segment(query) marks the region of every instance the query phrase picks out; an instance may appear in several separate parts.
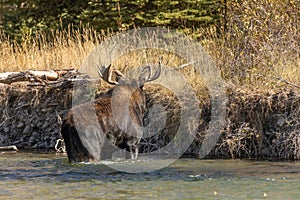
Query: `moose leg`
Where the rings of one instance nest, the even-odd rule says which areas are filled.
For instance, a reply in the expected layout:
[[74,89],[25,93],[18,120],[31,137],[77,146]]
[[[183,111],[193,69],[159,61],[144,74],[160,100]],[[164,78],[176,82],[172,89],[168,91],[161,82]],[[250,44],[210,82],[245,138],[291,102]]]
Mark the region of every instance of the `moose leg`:
[[87,162],[94,161],[94,158],[83,145],[77,131],[75,127],[69,125],[65,123],[62,125],[62,135],[64,139],[66,147],[67,153],[69,160],[70,163],[79,162]]
[[136,160],[138,156],[138,147],[137,146],[133,146],[130,148],[131,152],[130,150],[131,155],[131,159],[134,160]]
[[136,138],[132,138],[126,142],[128,143],[127,144],[130,152],[131,158],[132,160],[136,160],[138,156],[138,139]]

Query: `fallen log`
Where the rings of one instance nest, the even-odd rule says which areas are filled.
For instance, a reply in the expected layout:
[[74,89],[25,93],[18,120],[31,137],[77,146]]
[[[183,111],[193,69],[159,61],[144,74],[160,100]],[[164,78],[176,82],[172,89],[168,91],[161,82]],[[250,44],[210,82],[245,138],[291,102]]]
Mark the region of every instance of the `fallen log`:
[[42,83],[46,81],[54,81],[58,80],[61,76],[63,76],[69,72],[71,70],[61,70],[53,71],[55,70],[48,71],[30,70],[26,70],[28,71],[16,72],[10,72],[0,73],[0,83],[9,84],[13,83],[14,82],[21,82],[23,81],[38,82]]
[[0,146],[0,150],[3,151],[18,151],[18,149],[15,145],[11,145],[9,146]]

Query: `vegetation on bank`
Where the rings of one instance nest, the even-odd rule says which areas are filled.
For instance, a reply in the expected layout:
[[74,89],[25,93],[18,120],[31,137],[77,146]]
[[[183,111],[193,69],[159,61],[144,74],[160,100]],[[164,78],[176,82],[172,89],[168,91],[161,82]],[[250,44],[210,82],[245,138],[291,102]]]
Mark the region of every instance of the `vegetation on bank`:
[[[256,157],[288,159],[300,159],[300,118],[299,114],[300,102],[299,98],[300,82],[300,2],[296,0],[251,0],[241,1],[237,0],[201,1],[157,1],[113,1],[94,1],[78,2],[71,6],[71,1],[55,1],[59,9],[55,10],[49,8],[53,2],[46,5],[45,1],[35,0],[31,1],[21,10],[17,10],[23,1],[10,1],[5,2],[18,2],[17,6],[11,9],[3,19],[2,31],[0,35],[0,72],[34,69],[47,70],[73,68],[78,69],[82,62],[95,47],[113,34],[133,28],[158,25],[185,33],[200,43],[213,59],[227,85],[228,104],[226,108],[227,115],[225,126],[217,145],[210,155],[216,157]],[[171,112],[168,124],[162,132],[167,134],[143,142],[142,148],[146,151],[150,151],[148,144],[164,144],[171,140],[178,122],[177,115],[176,101],[168,92],[155,88],[148,88],[148,105],[162,103]],[[181,70],[197,93],[202,111],[202,120],[199,127],[199,133],[187,153],[192,155],[199,151],[210,117],[210,103],[207,99],[205,84],[199,76],[189,66]],[[113,65],[123,71],[126,70],[124,63],[128,66],[139,66],[150,60],[156,61],[159,56],[164,55],[163,63],[174,68],[186,63],[184,59],[168,52],[135,51],[114,61]],[[18,21],[17,15],[27,18],[24,22]],[[5,100],[13,105],[17,105],[14,101],[9,102],[9,94]],[[203,9],[196,9],[203,4]],[[18,12],[13,16],[14,10]],[[155,95],[159,93],[168,95]],[[68,4],[70,9],[65,8]]]
[[[6,7],[8,11],[3,18],[2,31],[0,35],[0,53],[1,57],[0,64],[0,71],[18,71],[28,69],[51,69],[78,68],[90,52],[102,41],[116,31],[138,27],[159,25],[183,32],[199,41],[210,55],[222,73],[222,77],[227,81],[235,85],[241,85],[264,89],[268,89],[280,86],[300,86],[300,29],[299,24],[300,14],[298,1],[286,0],[278,2],[273,0],[253,1],[180,1],[165,2],[157,1],[143,1],[136,3],[129,1],[114,1],[104,4],[97,1],[78,2],[72,6],[68,1],[58,2],[54,5],[52,1],[46,3],[38,0],[28,2],[16,1],[6,1]],[[118,23],[122,23],[122,29],[118,28]],[[21,23],[16,20],[28,19]],[[135,10],[125,9],[133,6]],[[177,60],[179,65],[185,61]],[[9,2],[14,6],[8,7]],[[78,13],[82,7],[86,8]],[[49,8],[55,6],[55,10]],[[130,65],[139,64],[134,62]],[[32,20],[31,24],[27,20]],[[81,18],[84,14],[85,18]]]

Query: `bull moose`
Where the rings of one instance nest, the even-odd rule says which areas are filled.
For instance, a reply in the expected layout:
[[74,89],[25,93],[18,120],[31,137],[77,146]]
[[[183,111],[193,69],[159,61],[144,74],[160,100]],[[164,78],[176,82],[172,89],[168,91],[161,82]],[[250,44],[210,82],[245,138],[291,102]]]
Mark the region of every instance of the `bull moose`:
[[[136,159],[138,155],[138,146],[143,133],[143,119],[146,108],[146,102],[143,87],[145,83],[155,80],[160,76],[161,70],[161,61],[159,65],[154,73],[152,73],[152,67],[148,65],[142,69],[141,75],[137,78],[128,78],[118,70],[113,70],[110,66],[97,69],[101,78],[108,83],[114,85],[111,89],[96,98],[90,102],[84,103],[73,107],[66,115],[63,121],[61,132],[65,142],[69,162],[84,162],[111,158],[112,152],[103,155],[106,147],[116,147],[124,149],[130,153],[131,159]],[[95,112],[94,118],[90,113]],[[80,123],[80,126],[75,126],[76,123]],[[115,80],[111,79],[114,75]],[[76,121],[73,119],[76,117]]]

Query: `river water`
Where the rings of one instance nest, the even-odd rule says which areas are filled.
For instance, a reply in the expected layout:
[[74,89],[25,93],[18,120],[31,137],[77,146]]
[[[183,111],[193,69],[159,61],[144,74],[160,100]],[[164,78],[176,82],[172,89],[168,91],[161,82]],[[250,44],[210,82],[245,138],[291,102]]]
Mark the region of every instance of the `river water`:
[[[300,162],[276,162],[260,161],[238,160],[211,160],[189,159],[180,159],[168,166],[162,169],[150,172],[132,174],[123,172],[119,172],[107,167],[108,163],[88,164],[80,164],[70,165],[65,155],[56,155],[52,153],[33,153],[25,152],[23,153],[6,153],[0,154],[0,199],[240,199],[300,199]],[[157,160],[154,162],[161,162]]]

